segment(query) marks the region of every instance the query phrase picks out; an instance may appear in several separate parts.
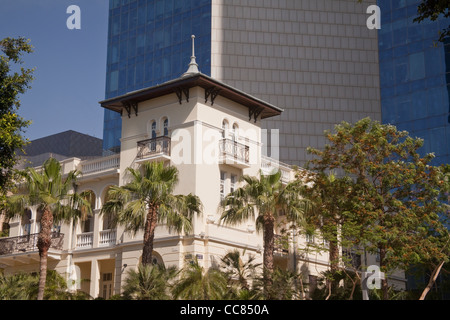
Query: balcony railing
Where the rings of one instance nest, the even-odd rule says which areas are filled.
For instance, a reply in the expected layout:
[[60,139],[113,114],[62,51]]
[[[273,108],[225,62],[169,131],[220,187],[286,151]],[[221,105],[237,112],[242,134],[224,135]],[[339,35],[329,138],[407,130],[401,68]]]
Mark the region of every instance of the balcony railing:
[[93,237],[94,233],[92,232],[85,232],[87,233],[82,233],[77,235],[77,240],[76,247],[79,248],[92,248],[93,244]]
[[249,146],[245,145],[229,139],[222,139],[219,145],[219,149],[221,160],[227,163],[231,160],[236,163],[249,164]]
[[261,169],[264,174],[272,174],[278,171],[281,171],[281,179],[283,183],[288,183],[291,179],[291,173],[292,169],[286,164],[281,163],[278,161],[274,159],[265,156],[261,156]]
[[99,238],[99,246],[106,246],[115,245],[116,241],[116,230],[112,229],[110,230],[106,230],[100,231]]
[[108,170],[115,169],[119,169],[120,165],[120,155],[118,154],[106,157],[97,158],[92,160],[84,161],[81,164],[81,170],[83,174],[89,174],[101,172]]
[[166,136],[162,136],[157,138],[141,141],[137,143],[138,147],[138,153],[137,158],[139,159],[154,158],[152,157],[165,156],[170,157],[171,145],[171,138]]
[[[4,238],[0,239],[0,255],[38,251],[37,245],[38,239],[39,234],[31,234],[29,235],[14,237]],[[51,235],[51,248],[58,250],[62,250],[63,246],[64,234],[57,232],[53,232]]]

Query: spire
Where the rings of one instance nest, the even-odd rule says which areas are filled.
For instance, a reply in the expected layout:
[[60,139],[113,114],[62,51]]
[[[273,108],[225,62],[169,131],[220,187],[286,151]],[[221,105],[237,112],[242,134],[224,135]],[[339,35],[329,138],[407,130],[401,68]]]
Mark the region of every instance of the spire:
[[200,73],[199,69],[198,68],[198,64],[196,63],[195,50],[195,35],[193,35],[191,36],[192,40],[192,53],[191,60],[188,70],[182,75],[185,76]]

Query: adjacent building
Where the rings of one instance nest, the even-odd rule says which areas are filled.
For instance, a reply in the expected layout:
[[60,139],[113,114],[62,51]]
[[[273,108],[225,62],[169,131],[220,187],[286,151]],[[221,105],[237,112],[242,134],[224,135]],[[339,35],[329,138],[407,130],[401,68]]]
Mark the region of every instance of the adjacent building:
[[[386,0],[378,0],[381,11],[381,21],[382,27],[379,31],[379,47],[382,123],[395,125],[399,130],[405,130],[409,132],[410,136],[424,139],[424,146],[418,151],[423,154],[434,153],[435,157],[432,163],[435,165],[450,164],[450,39],[446,38],[443,43],[438,41],[440,36],[439,31],[447,28],[450,24],[450,19],[440,18],[436,21],[426,20],[420,23],[412,21],[417,17],[417,8],[421,1],[417,0],[406,1]],[[426,276],[421,279],[411,276],[407,283],[410,290],[419,287],[416,283],[428,283]],[[447,299],[450,295],[447,290],[441,290],[441,281],[444,276],[440,275],[437,282],[437,290],[443,299]]]
[[[279,134],[278,139],[264,141],[265,144],[276,146],[274,153],[268,155],[290,164],[303,165],[309,157],[306,147],[322,147],[325,142],[323,131],[332,129],[336,123],[343,121],[354,122],[368,116],[376,120],[381,120],[377,31],[367,29],[366,22],[369,16],[366,11],[373,1],[337,0],[268,0],[264,1],[250,0],[237,1],[226,0],[175,1],[169,0],[110,0],[106,99],[159,84],[180,76],[186,70],[186,63],[191,55],[189,38],[192,33],[196,36],[196,54],[201,72],[258,98],[282,108],[284,112],[280,115],[262,121],[262,128]],[[121,123],[118,115],[106,109],[104,125],[104,150],[117,150],[120,145]]]
[[380,0],[379,5],[381,9],[381,28],[379,32],[379,46],[382,122],[395,125],[401,130],[406,130],[412,136],[424,139],[424,146],[421,150],[422,154],[434,152],[436,157],[434,161],[435,165],[450,163],[450,94],[450,40],[446,38],[444,43],[438,42],[440,30],[447,28],[450,23],[450,19],[441,18],[436,21],[426,20],[420,23],[412,22],[417,15],[417,8],[421,1],[417,0],[406,1],[386,0]]

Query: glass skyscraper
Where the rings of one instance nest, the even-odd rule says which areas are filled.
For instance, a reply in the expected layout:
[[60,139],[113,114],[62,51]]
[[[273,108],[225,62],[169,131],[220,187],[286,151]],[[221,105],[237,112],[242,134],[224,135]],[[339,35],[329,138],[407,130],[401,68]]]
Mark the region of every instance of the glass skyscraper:
[[434,152],[436,156],[433,164],[437,165],[446,163],[450,163],[450,120],[449,116],[450,64],[450,42],[441,43],[437,41],[439,37],[439,31],[447,27],[450,19],[441,19],[437,21],[425,21],[418,23],[412,21],[417,15],[417,10],[420,0],[378,0],[382,17],[379,34],[380,80],[381,92],[382,122],[396,125],[398,129],[408,131],[411,136],[424,139],[424,146],[421,150],[422,153]]
[[[181,76],[186,71],[192,51],[191,35],[196,34],[196,56],[202,73],[211,75],[211,0],[185,0],[181,1],[171,0],[110,0],[109,17],[107,69],[106,82],[106,99],[147,87],[153,86]],[[120,146],[121,126],[121,115],[105,109],[103,145],[104,150],[114,150]]]
[[[195,35],[195,48],[196,60],[202,73],[285,110],[282,115],[261,121],[261,129],[266,129],[269,136],[273,133],[279,137],[279,148],[271,148],[270,155],[286,163],[301,166],[313,156],[307,153],[307,147],[322,148],[326,142],[324,131],[333,129],[335,124],[344,121],[352,123],[366,117],[381,121],[377,30],[369,30],[366,25],[368,5],[374,4],[372,0],[364,0],[361,4],[354,0],[244,0],[110,0],[106,100],[136,90],[156,85],[179,77],[187,70],[191,54],[191,34]],[[120,146],[121,126],[120,115],[106,110],[104,125],[104,149],[114,151]],[[276,145],[276,140],[269,139],[271,144]]]

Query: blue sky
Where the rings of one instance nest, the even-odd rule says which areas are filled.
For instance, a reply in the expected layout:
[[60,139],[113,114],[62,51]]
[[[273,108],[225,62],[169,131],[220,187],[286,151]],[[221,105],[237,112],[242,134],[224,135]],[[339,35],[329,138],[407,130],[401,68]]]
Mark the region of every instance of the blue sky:
[[[27,68],[36,68],[34,73],[35,79],[26,93],[20,97],[21,103],[19,114],[24,118],[33,122],[24,135],[29,141],[68,130],[72,130],[102,138],[103,134],[103,111],[98,102],[105,98],[106,56],[109,0],[0,0],[0,38],[22,36],[30,39],[35,51],[22,57]],[[65,24],[70,15],[65,12],[70,5],[78,5],[81,10],[81,30],[69,30]]]

